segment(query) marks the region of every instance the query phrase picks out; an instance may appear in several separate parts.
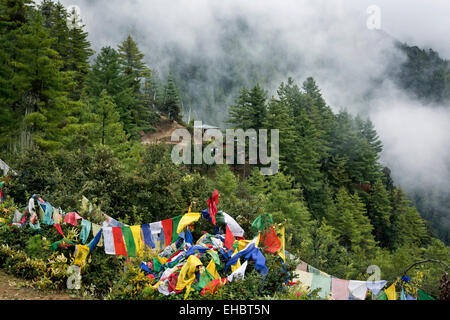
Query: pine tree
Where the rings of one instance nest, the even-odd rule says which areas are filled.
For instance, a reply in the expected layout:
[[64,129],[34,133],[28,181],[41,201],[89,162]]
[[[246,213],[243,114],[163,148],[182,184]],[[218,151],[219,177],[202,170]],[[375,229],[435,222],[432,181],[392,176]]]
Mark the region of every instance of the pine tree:
[[92,138],[96,143],[109,146],[117,152],[124,152],[128,147],[127,138],[121,122],[119,113],[117,110],[112,98],[108,95],[106,90],[103,90],[100,95],[99,99],[94,103],[92,114],[94,115],[92,125]]
[[238,129],[239,128],[245,131],[252,127],[251,119],[250,115],[249,96],[249,92],[247,88],[243,87],[240,92],[240,94],[237,99],[234,105],[230,106],[229,111],[229,118],[226,123],[232,124],[234,128]]
[[278,91],[278,95],[281,101],[287,104],[293,123],[293,141],[287,158],[291,160],[287,165],[287,172],[295,177],[296,182],[303,188],[305,197],[308,203],[311,204],[315,193],[321,188],[321,182],[322,174],[320,171],[320,159],[321,147],[320,134],[318,130],[303,103],[304,97],[298,86],[294,84],[292,79],[289,79],[287,85],[283,84]]
[[145,55],[140,52],[136,43],[130,35],[128,35],[127,39],[118,46],[119,59],[122,69],[123,74],[126,78],[134,96],[135,102],[130,107],[130,112],[132,119],[133,129],[128,131],[133,138],[138,138],[139,132],[144,131],[144,132],[148,131],[152,128],[151,124],[154,117],[150,109],[145,103],[145,97],[141,90],[142,80],[151,76],[150,70],[143,61]]
[[150,71],[143,61],[144,55],[139,50],[136,43],[130,35],[128,35],[127,39],[118,46],[119,57],[123,72],[126,76],[130,77],[132,81],[131,83],[133,88],[134,93],[138,93],[140,89],[141,85],[141,80],[146,76],[148,76]]
[[367,205],[367,209],[368,215],[371,219],[371,223],[374,227],[374,231],[375,239],[383,246],[387,246],[387,234],[389,230],[390,226],[390,218],[392,209],[390,205],[390,199],[389,194],[380,179],[375,182],[373,187],[369,196],[369,200]]
[[242,88],[239,96],[236,101],[236,104],[231,106],[229,110],[229,118],[226,122],[233,125],[234,128],[239,128],[244,130],[253,129],[257,130],[264,129],[264,125],[267,124],[267,103],[266,105],[267,97],[267,93],[257,84],[249,91],[246,87]]
[[165,87],[164,101],[163,106],[163,112],[168,115],[170,120],[181,122],[181,115],[180,100],[175,83],[171,75],[169,75],[167,83]]
[[[85,84],[85,78],[89,71],[89,59],[93,52],[90,46],[90,42],[87,40],[88,34],[84,29],[84,26],[74,7],[67,17],[67,22],[69,23],[68,32],[68,58],[65,64],[66,70],[74,72],[76,86],[73,90],[72,95],[72,99],[79,99],[83,88]],[[57,9],[60,4],[58,2]]]
[[249,93],[250,114],[249,115],[252,123],[250,128],[257,130],[264,129],[264,126],[267,122],[266,118],[267,116],[267,107],[266,102],[267,98],[267,94],[264,89],[259,86],[259,84],[256,84]]
[[34,140],[42,147],[53,150],[61,147],[61,130],[71,119],[67,118],[71,111],[72,104],[66,93],[68,89],[72,84],[70,75],[60,71],[62,62],[57,52],[50,48],[55,39],[50,38],[43,25],[43,19],[38,11],[32,13],[23,38],[23,42],[19,44],[21,48],[16,60],[18,66],[15,75],[11,81],[21,97],[26,122],[34,136]]
[[0,149],[4,150],[8,148],[13,137],[18,137],[23,130],[23,119],[25,114],[25,110],[22,99],[23,95],[19,88],[20,84],[19,73],[21,66],[19,61],[24,53],[23,47],[26,42],[24,39],[26,35],[29,21],[31,0],[0,0]]
[[411,206],[411,202],[401,188],[396,188],[392,193],[392,203],[391,226],[389,233],[390,243],[390,248],[393,249],[406,245],[412,245],[421,246],[425,244],[429,241],[429,235],[424,221],[420,216],[415,207]]
[[131,114],[131,110],[132,106],[136,101],[135,97],[129,85],[127,78],[122,75],[119,61],[119,57],[116,51],[110,47],[103,47],[98,55],[95,59],[92,68],[87,78],[87,92],[92,97],[99,97],[103,90],[106,90],[107,94],[112,97],[114,102],[118,109],[120,115],[120,119],[124,126],[125,132],[130,133],[136,131]]
[[342,186],[336,195],[335,206],[334,210],[330,210],[328,213],[327,220],[335,229],[343,246],[352,251],[356,251],[360,249],[368,251],[372,251],[376,244],[371,233],[373,228],[368,217],[366,215],[366,211],[365,206],[357,194],[351,196]]
[[267,109],[267,113],[265,122],[262,127],[266,129],[270,132],[270,130],[279,130],[279,153],[280,167],[287,169],[289,164],[292,162],[291,154],[292,154],[294,139],[294,129],[293,120],[290,116],[289,109],[287,105],[286,101],[279,99],[272,98],[269,103]]

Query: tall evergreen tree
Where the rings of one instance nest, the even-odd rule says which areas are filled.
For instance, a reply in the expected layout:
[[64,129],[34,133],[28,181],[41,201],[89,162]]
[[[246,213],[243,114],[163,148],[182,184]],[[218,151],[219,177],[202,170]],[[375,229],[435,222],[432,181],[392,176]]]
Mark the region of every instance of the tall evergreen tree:
[[132,79],[131,83],[133,87],[133,92],[138,93],[141,87],[141,80],[149,75],[150,71],[143,61],[144,57],[144,53],[143,55],[138,48],[136,43],[132,37],[128,35],[127,39],[121,43],[118,47],[119,58],[124,74]]
[[390,218],[392,209],[390,205],[390,199],[389,194],[385,187],[380,179],[378,179],[371,190],[368,201],[367,208],[367,213],[371,220],[371,223],[374,227],[374,235],[376,240],[379,241],[382,246],[386,246],[387,245],[386,241],[388,232],[390,227]]
[[143,61],[144,55],[140,51],[136,43],[132,37],[128,35],[127,39],[121,43],[118,47],[119,61],[122,68],[122,74],[127,78],[129,87],[132,91],[135,101],[130,107],[130,112],[132,119],[133,129],[128,131],[132,137],[137,138],[139,132],[152,129],[151,122],[152,124],[153,115],[149,107],[145,103],[145,96],[141,90],[143,79],[151,77],[150,70]]
[[131,111],[132,106],[136,101],[136,100],[131,87],[130,89],[128,78],[122,75],[121,70],[118,53],[111,47],[103,47],[98,55],[95,59],[90,72],[87,78],[87,91],[90,96],[95,97],[99,97],[103,90],[106,90],[107,94],[113,98],[114,102],[118,109],[120,115],[120,119],[124,126],[125,132],[130,133],[136,131],[136,127],[133,122]]
[[180,122],[181,120],[181,115],[180,100],[176,86],[174,81],[171,75],[169,75],[167,83],[165,87],[164,101],[163,105],[163,109],[164,113],[168,115],[169,119]]

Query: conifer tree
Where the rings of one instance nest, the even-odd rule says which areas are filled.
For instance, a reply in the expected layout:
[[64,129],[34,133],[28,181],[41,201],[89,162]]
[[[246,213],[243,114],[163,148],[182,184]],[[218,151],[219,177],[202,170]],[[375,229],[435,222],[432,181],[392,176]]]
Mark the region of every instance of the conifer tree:
[[92,139],[98,144],[110,146],[114,150],[117,152],[125,152],[128,146],[127,138],[121,122],[119,113],[117,110],[112,98],[108,95],[106,90],[103,89],[98,100],[94,102],[93,110],[92,133]]
[[143,61],[144,57],[144,53],[143,55],[138,48],[136,43],[132,37],[128,35],[127,39],[118,46],[118,50],[120,62],[124,74],[131,78],[131,84],[133,88],[133,93],[138,93],[140,89],[141,85],[141,81],[144,77],[149,75],[150,71]]
[[406,245],[413,245],[420,246],[426,244],[429,240],[429,235],[424,221],[420,216],[416,208],[411,205],[411,201],[407,197],[402,188],[396,188],[392,193],[392,203],[391,226],[389,234],[390,242],[390,248],[393,249]]
[[152,113],[149,108],[145,104],[145,97],[141,89],[143,80],[151,76],[150,70],[143,61],[144,55],[140,51],[136,43],[132,37],[128,35],[127,39],[121,43],[118,47],[119,60],[122,69],[122,73],[127,80],[128,88],[132,90],[135,102],[130,107],[130,113],[132,120],[132,127],[128,131],[132,137],[137,138],[140,131],[146,132],[152,128],[151,124],[153,117]]
[[368,217],[366,215],[365,205],[357,194],[351,196],[342,186],[336,195],[335,207],[335,211],[330,211],[327,219],[329,222],[335,229],[343,246],[352,251],[356,251],[360,249],[369,251],[373,250],[376,244],[371,233],[373,228]]
[[181,115],[180,100],[175,83],[171,75],[169,75],[167,83],[165,87],[164,101],[163,106],[163,112],[168,115],[170,120],[181,122]]
[[379,178],[375,183],[371,191],[368,202],[367,209],[368,215],[371,219],[371,223],[374,227],[374,231],[375,239],[380,242],[381,246],[386,246],[387,233],[388,233],[390,226],[390,218],[392,209],[390,205],[390,199],[389,194],[385,187]]
[[114,102],[118,109],[120,115],[120,119],[124,126],[125,131],[128,133],[135,132],[135,126],[132,119],[131,110],[132,106],[136,101],[135,97],[129,85],[128,78],[124,77],[121,72],[121,66],[119,62],[119,57],[116,51],[110,47],[103,47],[98,55],[95,59],[92,68],[87,78],[87,92],[92,97],[99,97],[103,90],[106,90],[107,94],[113,98]]

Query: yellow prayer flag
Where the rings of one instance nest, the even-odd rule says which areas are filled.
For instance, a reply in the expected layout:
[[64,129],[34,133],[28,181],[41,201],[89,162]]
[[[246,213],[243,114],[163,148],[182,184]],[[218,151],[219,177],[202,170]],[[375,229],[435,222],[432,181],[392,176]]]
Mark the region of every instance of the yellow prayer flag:
[[221,277],[216,268],[216,265],[213,259],[212,258],[206,269],[214,278],[215,279],[221,279]]
[[257,248],[259,244],[261,233],[258,233],[257,240],[256,238],[255,244],[256,249]]
[[133,237],[135,244],[136,249],[136,253],[139,254],[142,252],[143,248],[143,244],[141,236],[141,226],[139,225],[135,225],[137,226],[132,226],[130,227]]
[[80,266],[80,267],[84,267],[86,263],[86,259],[88,255],[90,250],[88,246],[86,245],[78,245],[75,247],[74,260],[74,264]]
[[194,255],[190,255],[188,259],[181,269],[180,272],[177,282],[176,286],[176,290],[182,290],[186,287],[185,297],[184,295],[185,300],[188,296],[191,290],[191,285],[195,279],[195,273],[197,266],[198,266],[202,265],[201,261],[195,256]]
[[188,213],[184,215],[183,216],[179,222],[176,232],[178,234],[183,231],[186,227],[199,220],[199,219],[201,215],[200,213]]
[[394,282],[390,287],[385,290],[386,295],[389,301],[390,300],[397,300],[396,297],[396,292],[395,288],[396,282]]

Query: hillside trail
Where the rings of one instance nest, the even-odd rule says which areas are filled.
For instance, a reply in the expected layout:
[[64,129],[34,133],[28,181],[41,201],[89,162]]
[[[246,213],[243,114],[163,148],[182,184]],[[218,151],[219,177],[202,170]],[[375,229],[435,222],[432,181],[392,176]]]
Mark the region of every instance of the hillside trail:
[[81,300],[81,298],[73,296],[63,292],[51,291],[43,291],[25,286],[30,281],[23,280],[7,274],[4,270],[0,270],[0,300]]
[[161,116],[160,122],[154,126],[156,131],[143,135],[141,139],[142,144],[155,144],[163,142],[164,143],[170,143],[171,136],[174,130],[179,129],[185,129],[185,127],[175,121],[172,121],[163,116]]

